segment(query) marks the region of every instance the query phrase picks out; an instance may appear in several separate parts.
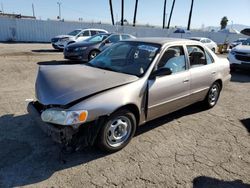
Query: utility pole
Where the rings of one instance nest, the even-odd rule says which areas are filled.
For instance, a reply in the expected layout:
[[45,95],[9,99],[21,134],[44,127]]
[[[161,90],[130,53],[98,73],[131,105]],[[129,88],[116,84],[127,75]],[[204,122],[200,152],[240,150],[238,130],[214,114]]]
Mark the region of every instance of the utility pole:
[[112,25],[114,25],[114,20],[113,11],[112,0],[109,0],[110,11],[111,15]]
[[175,0],[173,0],[172,6],[169,18],[167,29],[169,29],[171,20],[174,7],[175,3]]
[[163,30],[165,28],[165,24],[166,10],[166,6],[167,0],[164,0],[164,4],[163,17]]
[[35,15],[34,4],[32,2],[32,7],[33,17],[35,17]]
[[191,5],[189,16],[188,24],[187,29],[188,30],[190,30],[191,19],[192,15],[193,7],[194,0],[192,0]]
[[62,3],[61,2],[57,2],[59,9],[59,18],[58,16],[59,20],[61,20],[61,5]]
[[138,4],[138,0],[136,0],[135,5],[134,16],[133,23],[133,27],[135,27],[136,22],[137,8]]
[[125,25],[123,24],[124,22],[124,0],[121,0],[121,26]]

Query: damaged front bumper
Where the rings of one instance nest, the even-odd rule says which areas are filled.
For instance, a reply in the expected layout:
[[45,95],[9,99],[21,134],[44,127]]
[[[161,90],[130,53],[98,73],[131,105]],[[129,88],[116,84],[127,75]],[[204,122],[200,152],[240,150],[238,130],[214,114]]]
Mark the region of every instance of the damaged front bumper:
[[61,144],[65,144],[70,142],[72,140],[74,133],[75,135],[78,131],[78,129],[73,129],[72,127],[66,126],[55,125],[43,122],[41,119],[40,106],[41,105],[36,102],[30,102],[27,107],[27,110],[28,112],[32,117],[35,121],[36,124],[49,136],[56,142]]
[[36,124],[49,136],[56,142],[61,144],[64,146],[71,147],[74,149],[76,149],[80,147],[84,147],[93,145],[99,132],[101,126],[100,126],[104,120],[104,117],[99,118],[99,119],[92,122],[86,123],[80,126],[79,128],[75,129],[74,128],[70,126],[66,126],[56,125],[48,123],[43,122],[41,118],[42,106],[40,103],[36,102],[30,102],[27,107],[28,112],[35,121]]

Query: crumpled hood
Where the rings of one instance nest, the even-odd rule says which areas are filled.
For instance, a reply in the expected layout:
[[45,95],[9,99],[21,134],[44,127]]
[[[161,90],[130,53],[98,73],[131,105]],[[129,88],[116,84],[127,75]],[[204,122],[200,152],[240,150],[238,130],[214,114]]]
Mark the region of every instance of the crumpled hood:
[[237,52],[250,53],[250,46],[246,45],[239,45],[234,48],[232,49]]
[[131,75],[124,74],[92,67],[85,65],[43,65],[39,67],[35,88],[36,86],[36,95],[37,99],[41,104],[46,105],[65,105],[76,100],[98,92],[132,82],[138,79],[138,77]]

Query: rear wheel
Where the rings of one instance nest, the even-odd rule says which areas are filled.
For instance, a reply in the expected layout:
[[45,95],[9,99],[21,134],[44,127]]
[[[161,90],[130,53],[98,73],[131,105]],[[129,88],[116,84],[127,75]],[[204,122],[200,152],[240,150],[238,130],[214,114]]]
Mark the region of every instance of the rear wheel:
[[204,100],[204,104],[205,104],[207,108],[212,108],[216,105],[220,95],[221,87],[219,83],[218,82],[214,82],[210,88],[207,95],[206,99]]
[[88,59],[89,61],[95,58],[100,52],[96,50],[92,50],[89,54]]
[[130,141],[134,135],[135,134],[136,126],[136,119],[134,115],[134,114],[127,110],[119,110],[110,116],[105,122],[103,126],[100,131],[98,138],[97,143],[100,149],[101,149],[108,152],[114,152],[119,150],[125,147]]

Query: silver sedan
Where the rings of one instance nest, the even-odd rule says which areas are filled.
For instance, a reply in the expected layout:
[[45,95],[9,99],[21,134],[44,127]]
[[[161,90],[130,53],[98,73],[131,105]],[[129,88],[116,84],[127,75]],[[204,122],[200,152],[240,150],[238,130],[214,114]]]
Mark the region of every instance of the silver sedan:
[[200,101],[208,108],[214,107],[218,100],[221,91],[225,85],[230,79],[229,66],[227,59],[220,59],[209,49],[199,42],[181,39],[157,38],[144,38],[124,41],[118,43],[105,50],[87,64],[72,65],[42,66],[39,67],[36,83],[36,94],[37,100],[29,103],[28,108],[29,113],[35,118],[42,129],[56,141],[68,147],[76,149],[82,146],[97,144],[102,149],[111,152],[117,151],[125,147],[134,135],[137,127],[149,121],[187,106]]

